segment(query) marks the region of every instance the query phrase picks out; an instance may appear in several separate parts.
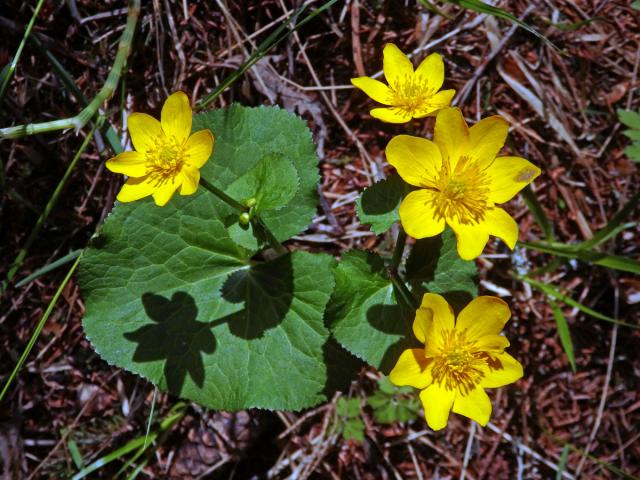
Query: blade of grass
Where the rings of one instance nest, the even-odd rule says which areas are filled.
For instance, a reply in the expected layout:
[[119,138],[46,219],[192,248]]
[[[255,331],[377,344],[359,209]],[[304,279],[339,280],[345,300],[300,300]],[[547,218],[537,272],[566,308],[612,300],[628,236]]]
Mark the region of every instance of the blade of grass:
[[636,329],[640,329],[640,325],[636,325],[621,321],[600,313],[576,301],[570,297],[562,293],[554,287],[548,284],[543,283],[526,276],[517,276],[518,279],[527,283],[544,293],[553,299],[561,301],[575,308],[592,317],[605,321],[627,327]]
[[531,189],[529,185],[523,190],[521,191],[521,195],[525,203],[532,215],[534,219],[541,229],[544,235],[546,240],[553,240],[554,236],[553,227],[540,203],[539,203],[535,194]]
[[2,401],[13,381],[24,364],[39,336],[44,325],[51,314],[61,294],[73,274],[79,263],[80,257],[78,257],[73,264],[62,281],[48,305],[44,313],[40,319],[27,345],[4,385],[2,390],[0,393],[0,402]]
[[574,349],[567,320],[562,311],[554,300],[550,300],[550,305],[557,327],[558,332],[562,346],[567,356],[573,372],[576,373],[576,365],[574,353]]
[[31,231],[24,245],[11,265],[4,280],[0,285],[0,296],[4,293],[15,275],[20,268],[30,248],[37,238],[46,220],[56,204],[60,195],[72,173],[78,161],[88,146],[94,135],[96,130],[102,123],[105,117],[100,117],[82,143],[50,198]]
[[526,30],[545,42],[557,51],[558,49],[548,38],[529,25],[503,9],[486,4],[478,0],[443,0],[445,1],[474,11],[480,13],[486,14],[507,20]]
[[581,245],[567,245],[559,243],[519,242],[521,246],[557,256],[575,259],[609,268],[632,273],[640,274],[640,261],[635,260],[627,257],[618,256],[581,248]]
[[9,85],[27,40],[30,34],[36,19],[45,0],[39,0],[34,10],[31,18],[26,28],[22,39],[15,54],[6,71],[3,68],[3,75],[1,76],[0,87],[0,104],[3,102],[6,91]]
[[96,114],[104,102],[111,97],[119,81],[124,66],[131,50],[131,45],[140,10],[140,0],[130,0],[126,25],[119,42],[118,49],[112,68],[103,87],[87,106],[79,113],[73,117],[46,122],[9,127],[0,129],[0,139],[16,138],[46,132],[73,128],[77,131],[89,122]]
[[562,480],[564,471],[565,471],[566,466],[568,458],[569,451],[569,447],[565,445],[562,450],[560,458],[558,464],[558,470],[556,473],[556,480]]
[[74,260],[82,253],[82,249],[78,249],[70,252],[68,254],[41,268],[16,283],[16,288],[19,288],[44,275]]
[[[186,412],[187,405],[181,401],[173,407],[165,418],[161,422],[157,430],[153,432],[148,436],[146,435],[138,437],[128,442],[123,446],[100,458],[89,465],[72,477],[72,480],[79,480],[108,464],[124,456],[133,451],[138,450],[142,447],[146,448],[157,439],[162,436],[166,438],[166,433],[178,422],[182,419]],[[139,456],[142,452],[138,452],[135,456]]]
[[203,99],[197,102],[195,106],[196,111],[204,108],[216,99],[223,91],[237,80],[248,70],[274,47],[287,38],[291,34],[336,3],[338,0],[329,0],[301,20],[300,22],[296,23],[297,18],[305,11],[308,5],[303,5],[294,12],[290,19],[286,20],[263,41],[257,47],[255,51],[244,64],[240,66],[237,70],[223,80],[220,85],[211,92]]
[[585,241],[578,245],[578,249],[589,249],[601,244],[610,238],[616,235],[620,230],[625,228],[627,226],[623,222],[632,212],[637,206],[640,199],[640,192],[637,192],[611,220],[590,239]]

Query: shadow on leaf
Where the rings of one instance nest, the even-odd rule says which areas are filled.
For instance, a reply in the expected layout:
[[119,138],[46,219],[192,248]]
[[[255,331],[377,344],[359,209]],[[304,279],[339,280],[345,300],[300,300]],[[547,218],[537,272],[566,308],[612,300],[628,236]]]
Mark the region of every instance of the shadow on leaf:
[[196,385],[203,387],[205,375],[202,353],[213,353],[217,345],[209,323],[197,321],[198,311],[193,297],[184,292],[175,292],[170,300],[152,293],[143,294],[142,301],[146,314],[155,323],[145,325],[134,331],[125,333],[124,338],[139,343],[133,355],[134,362],[148,362],[164,360],[164,373],[167,389],[178,396],[182,389],[187,373]]
[[397,304],[395,305],[374,305],[367,310],[367,320],[373,328],[390,335],[400,335],[400,338],[386,349],[380,362],[379,368],[383,373],[388,374],[395,365],[401,353],[406,349],[416,347],[418,343],[412,332],[412,320],[411,311]]
[[285,317],[291,306],[294,288],[293,281],[294,276],[291,260],[291,255],[285,255],[265,264],[261,264],[233,273],[226,281],[222,288],[222,296],[226,301],[236,304],[242,304],[244,308],[222,319],[228,323],[231,333],[245,339],[254,339],[262,337],[265,331],[279,325]]

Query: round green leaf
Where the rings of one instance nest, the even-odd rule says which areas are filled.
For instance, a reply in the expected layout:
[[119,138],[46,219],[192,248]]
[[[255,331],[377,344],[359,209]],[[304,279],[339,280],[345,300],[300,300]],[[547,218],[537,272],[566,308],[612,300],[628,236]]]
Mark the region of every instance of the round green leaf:
[[389,177],[380,181],[365,189],[356,202],[357,213],[361,223],[371,225],[371,230],[379,235],[387,230],[397,221],[399,221],[399,207],[403,198],[409,193],[410,187],[400,177],[396,172]]
[[[309,130],[303,120],[291,113],[276,107],[245,107],[235,104],[228,108],[215,110],[196,115],[193,120],[193,131],[208,128],[215,134],[216,140],[213,156],[201,171],[202,176],[225,192],[231,188],[242,196],[249,195],[252,188],[256,189],[258,185],[257,179],[261,179],[266,183],[258,193],[269,208],[262,208],[261,218],[279,241],[284,241],[305,229],[311,222],[317,206],[318,160]],[[269,163],[278,162],[277,169],[269,168]],[[241,202],[245,198],[235,198]],[[287,163],[293,166],[292,170]]]
[[108,362],[143,376],[163,389],[212,408],[230,410],[258,407],[271,409],[298,410],[324,401],[351,371],[332,367],[338,357],[346,355],[331,339],[323,321],[323,312],[334,285],[331,269],[335,261],[331,256],[297,252],[263,263],[250,262],[250,252],[238,246],[230,237],[222,219],[229,211],[219,211],[219,201],[205,190],[190,197],[177,197],[162,209],[148,201],[117,205],[82,258],[79,278],[86,309],[83,325],[87,336],[97,352]]

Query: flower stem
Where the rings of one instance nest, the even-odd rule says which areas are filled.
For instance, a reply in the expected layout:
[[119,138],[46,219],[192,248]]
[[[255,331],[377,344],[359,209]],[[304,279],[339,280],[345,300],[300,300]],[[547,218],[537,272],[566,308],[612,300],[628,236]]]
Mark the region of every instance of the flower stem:
[[419,308],[419,303],[418,301],[395,270],[389,269],[388,272],[389,277],[401,296],[404,300],[411,308],[415,309]]
[[[250,208],[234,199],[221,190],[216,187],[205,179],[201,177],[200,180],[200,184],[207,190],[232,207],[242,212],[249,212]],[[255,216],[253,221],[262,228],[271,247],[281,256],[289,252],[275,237],[271,231],[262,220],[259,216]]]
[[391,262],[391,269],[396,272],[400,264],[404,250],[406,242],[407,235],[402,226],[400,226]]
[[201,177],[200,180],[200,184],[210,192],[226,203],[230,206],[242,212],[248,212],[249,208],[227,195],[226,193],[216,187],[205,179]]

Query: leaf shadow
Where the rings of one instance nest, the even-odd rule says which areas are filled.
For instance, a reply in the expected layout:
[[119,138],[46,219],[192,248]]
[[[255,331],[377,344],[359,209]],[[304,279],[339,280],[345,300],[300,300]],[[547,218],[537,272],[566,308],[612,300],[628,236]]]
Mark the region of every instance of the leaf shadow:
[[294,274],[290,255],[284,255],[268,263],[256,265],[249,269],[237,271],[229,276],[222,287],[222,297],[230,303],[243,305],[242,309],[223,318],[216,323],[227,322],[232,334],[245,339],[254,339],[262,337],[265,331],[279,325],[284,319],[291,307],[294,294]]
[[394,343],[387,347],[385,351],[378,367],[385,375],[388,375],[402,352],[406,349],[419,346],[418,340],[414,338],[412,331],[413,312],[409,307],[400,304],[388,305],[378,304],[370,307],[367,311],[367,320],[373,328],[390,335],[397,335],[401,337]]
[[194,298],[185,292],[180,291],[174,293],[170,299],[149,292],[142,295],[142,304],[147,315],[154,323],[145,325],[134,331],[125,333],[124,337],[128,340],[138,343],[132,359],[136,362],[150,362],[164,360],[163,372],[167,388],[172,394],[180,395],[187,373],[198,387],[203,387],[205,376],[204,364],[202,357],[203,353],[212,354],[216,348],[216,340],[211,330],[211,324],[197,320],[198,311]]

